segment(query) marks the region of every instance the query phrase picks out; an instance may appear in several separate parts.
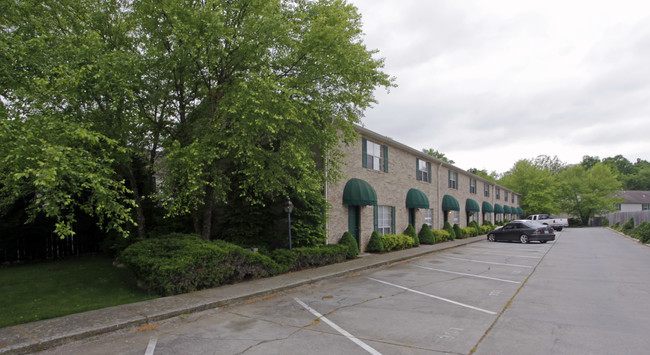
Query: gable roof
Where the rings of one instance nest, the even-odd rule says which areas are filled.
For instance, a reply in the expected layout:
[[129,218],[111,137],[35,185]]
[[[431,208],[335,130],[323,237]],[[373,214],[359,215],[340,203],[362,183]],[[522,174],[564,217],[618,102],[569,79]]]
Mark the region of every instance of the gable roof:
[[624,197],[624,203],[629,204],[637,204],[650,203],[650,191],[626,191],[624,190],[616,195]]

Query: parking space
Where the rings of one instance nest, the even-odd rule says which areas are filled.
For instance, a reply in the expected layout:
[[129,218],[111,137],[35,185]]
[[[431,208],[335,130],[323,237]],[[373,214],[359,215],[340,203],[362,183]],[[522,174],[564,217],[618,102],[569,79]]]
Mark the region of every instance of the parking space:
[[470,353],[554,243],[536,244],[493,243],[482,241],[468,245],[351,276],[331,279],[251,302],[184,316],[160,324],[150,329],[124,332],[88,342],[71,344],[52,350],[58,352],[157,354],[196,353],[235,354],[303,353],[394,354]]

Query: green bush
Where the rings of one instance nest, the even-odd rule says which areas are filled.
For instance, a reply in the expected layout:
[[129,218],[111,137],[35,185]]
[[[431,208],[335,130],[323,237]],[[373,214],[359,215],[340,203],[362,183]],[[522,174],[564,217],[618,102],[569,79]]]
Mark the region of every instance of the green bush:
[[631,218],[627,222],[623,224],[621,228],[624,233],[629,234],[634,228],[634,220],[635,219]]
[[211,243],[203,241],[199,236],[191,235],[175,235],[158,238],[147,239],[133,244],[126,248],[119,256],[119,260],[129,267],[145,289],[149,291],[163,296],[189,292],[205,288],[213,287],[237,281],[274,275],[281,271],[280,266],[269,257],[245,250],[235,245],[224,242]]
[[471,223],[470,221],[469,227],[471,227],[475,229],[475,236],[478,235],[482,234],[482,230],[481,228],[476,221],[472,221]]
[[457,237],[455,232],[454,229],[449,222],[445,222],[443,229],[444,230],[448,232],[449,236],[448,235],[448,240],[453,240]]
[[620,230],[620,222],[616,222],[613,227],[615,230]]
[[464,238],[465,237],[462,233],[460,226],[458,224],[454,224],[453,227],[454,232],[455,234],[455,238],[460,239]]
[[488,225],[485,225],[481,226],[482,233],[480,234],[487,234],[494,229],[492,226]]
[[643,243],[645,244],[650,243],[650,223],[648,222],[642,222],[641,224],[634,229],[631,233],[631,235],[638,239]]
[[378,250],[374,247],[371,251],[370,244],[373,243],[373,238],[381,240],[382,251],[399,250],[412,247],[414,242],[412,237],[403,234],[399,235],[391,234],[387,234],[381,235],[373,233],[370,241],[368,251],[374,252]]
[[608,227],[609,225],[609,220],[607,218],[603,218],[601,222],[602,224],[602,226]]
[[348,249],[346,254],[346,258],[349,259],[354,259],[358,256],[359,250],[359,248],[356,240],[352,234],[348,232],[345,232],[342,236],[338,243],[338,244],[343,245],[345,245]]
[[307,268],[327,265],[344,261],[346,258],[347,250],[347,246],[338,244],[330,244],[317,247],[294,248],[290,251],[297,254],[297,257],[291,269],[291,271],[299,270]]
[[463,238],[467,238],[474,237],[478,235],[477,230],[473,227],[464,227],[466,228],[461,228],[461,231],[463,235]]
[[[433,234],[434,234],[435,242],[438,243],[447,241],[451,239],[449,231],[445,230],[432,230]],[[453,228],[452,231],[453,233]]]
[[414,225],[409,224],[407,228],[404,230],[403,234],[409,236],[413,239],[413,246],[417,247],[418,246],[420,245],[420,241],[413,226]]
[[385,250],[383,243],[383,241],[381,237],[377,231],[373,231],[371,235],[371,237],[367,246],[367,251],[370,252],[384,252]]
[[423,224],[420,231],[418,235],[419,239],[422,244],[427,244],[431,245],[436,243],[435,238],[433,233],[431,229],[427,224]]

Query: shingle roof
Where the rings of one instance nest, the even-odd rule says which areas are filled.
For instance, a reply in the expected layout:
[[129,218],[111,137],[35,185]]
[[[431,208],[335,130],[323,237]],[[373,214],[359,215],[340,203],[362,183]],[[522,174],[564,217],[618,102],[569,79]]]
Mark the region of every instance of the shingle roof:
[[617,195],[625,198],[625,199],[623,203],[628,203],[626,204],[635,203],[650,203],[650,191],[622,191]]

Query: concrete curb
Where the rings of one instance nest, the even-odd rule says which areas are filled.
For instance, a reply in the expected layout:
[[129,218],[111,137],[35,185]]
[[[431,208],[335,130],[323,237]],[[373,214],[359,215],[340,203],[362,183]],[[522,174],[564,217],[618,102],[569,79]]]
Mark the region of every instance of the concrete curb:
[[0,328],[0,354],[22,354],[45,350],[71,342],[89,338],[103,334],[130,328],[143,326],[185,314],[193,313],[255,299],[327,279],[354,274],[365,270],[377,268],[453,248],[484,240],[485,236],[478,236],[473,238],[461,239],[434,245],[421,245],[420,247],[382,254],[372,254],[342,263],[284,274],[273,277],[244,282],[195,292],[112,307],[4,328]]

